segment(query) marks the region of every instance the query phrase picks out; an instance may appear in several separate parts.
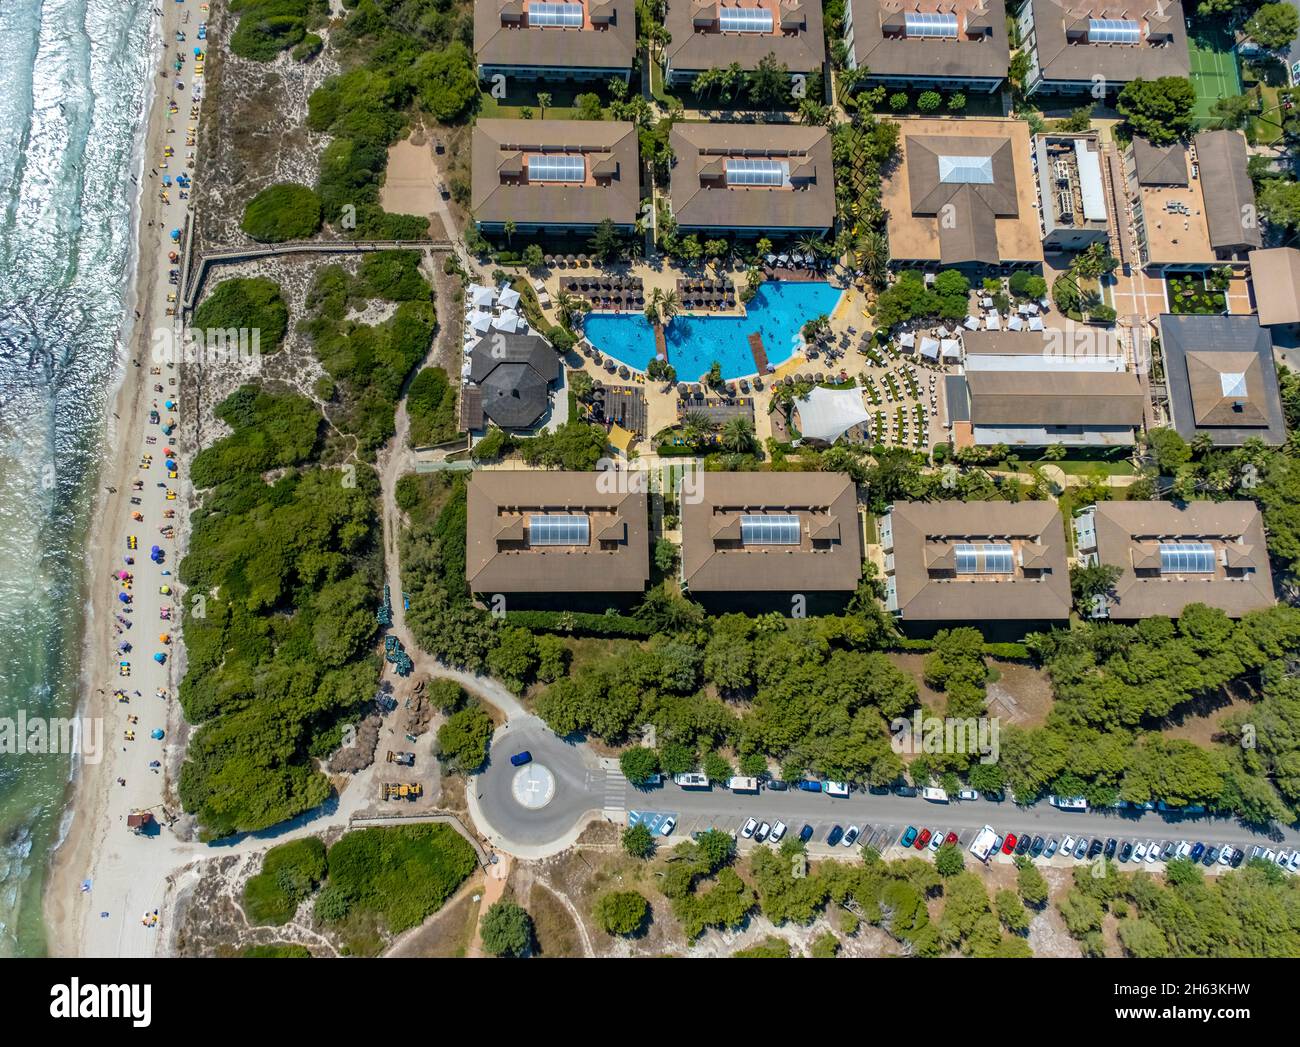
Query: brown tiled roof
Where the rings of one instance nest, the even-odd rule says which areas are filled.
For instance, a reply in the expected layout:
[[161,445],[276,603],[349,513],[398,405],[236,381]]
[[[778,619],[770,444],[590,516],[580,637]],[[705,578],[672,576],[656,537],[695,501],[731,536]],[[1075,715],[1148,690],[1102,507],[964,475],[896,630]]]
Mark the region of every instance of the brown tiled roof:
[[[853,591],[861,576],[862,554],[855,485],[849,475],[828,473],[760,472],[740,473],[702,472],[694,497],[685,493],[682,508],[682,574],[685,585],[691,592],[800,592],[809,593]],[[797,515],[801,521],[799,545],[743,545],[740,540],[740,517],[748,515]]]
[[[649,577],[647,497],[643,491],[605,493],[616,474],[538,471],[479,471],[473,473],[468,486],[466,574],[473,593],[588,593],[643,592]],[[532,514],[589,516],[589,542],[584,545],[529,546],[528,520]]]
[[[565,225],[595,225],[607,217],[619,225],[633,225],[640,204],[638,139],[633,123],[614,121],[480,119],[473,128],[471,211],[478,222]],[[606,178],[588,177],[583,183],[528,183],[524,177],[524,157],[542,153],[581,153],[591,166],[598,163],[614,172]]]
[[[1053,502],[943,502],[895,502],[891,512],[895,593],[900,614],[905,621],[935,622],[1056,621],[1068,619],[1071,600],[1063,522]],[[947,557],[953,545],[969,542],[1010,542],[1018,560],[1011,575],[957,575],[953,569],[955,562]]]
[[1058,371],[1053,370],[995,371],[968,371],[966,377],[970,393],[970,421],[978,426],[1023,425],[1139,426],[1143,419],[1145,398],[1137,375],[1130,372]]
[[1190,180],[1187,167],[1185,146],[1180,142],[1162,146],[1155,145],[1145,138],[1137,137],[1132,140],[1131,146],[1138,183],[1145,186],[1187,186]]
[[[674,157],[669,190],[675,219],[679,227],[696,228],[780,230],[785,229],[827,229],[833,224],[835,211],[834,178],[830,137],[824,128],[783,125],[677,123],[671,129],[670,144]],[[742,157],[786,161],[790,166],[790,185],[780,187],[728,186],[722,181],[726,159]]]
[[[700,71],[737,64],[746,70],[753,70],[770,52],[792,72],[819,71],[825,58],[823,19],[820,0],[748,0],[727,0],[726,4],[693,0],[668,0],[664,22],[672,41],[665,46],[665,57],[675,70]],[[764,6],[779,12],[773,23],[781,27],[770,34],[723,32],[717,30],[717,11],[723,6],[731,8]]]
[[[1094,516],[1097,556],[1101,563],[1123,568],[1115,586],[1109,616],[1119,619],[1139,619],[1159,615],[1177,617],[1188,604],[1200,603],[1219,608],[1234,617],[1274,605],[1275,598],[1261,513],[1253,502],[1191,502],[1180,506],[1169,502],[1124,500],[1097,503]],[[1160,575],[1159,545],[1163,542],[1209,542],[1217,552],[1213,574]],[[1224,550],[1227,566],[1218,559],[1218,551]]]
[[1204,199],[1210,242],[1217,251],[1262,246],[1262,238],[1255,212],[1255,197],[1252,183],[1247,170],[1247,148],[1244,136],[1237,130],[1220,130],[1200,133],[1193,139]]
[[[926,135],[909,135],[905,138],[907,167],[912,213],[919,216],[942,215],[947,219],[939,222],[940,262],[954,265],[975,262],[994,264],[999,261],[997,222],[998,217],[1016,217],[1019,213],[1011,139]],[[973,158],[987,162],[993,179],[988,184],[946,180],[941,167],[956,158]]]
[[[1125,83],[1139,77],[1152,80],[1165,76],[1187,77],[1190,72],[1190,61],[1181,0],[1144,0],[1135,4],[1129,0],[1113,0],[1109,3],[1096,0],[1031,0],[1038,61],[1043,76],[1049,80],[1087,81],[1099,76],[1112,83]],[[1107,44],[1069,43],[1066,27],[1086,29],[1089,18],[1144,19],[1151,30],[1165,36],[1168,41],[1160,46]]]
[[[903,11],[916,9],[917,5],[893,0],[850,0],[853,26],[853,44],[855,64],[881,76],[909,76],[945,78],[1003,78],[1007,75],[1010,57],[1005,15],[1002,4],[994,0],[972,3],[965,12],[967,36],[959,39],[907,38],[884,35],[883,27],[886,20],[902,21]],[[927,5],[926,10],[938,9]]]
[[1286,438],[1271,337],[1253,315],[1188,315],[1163,314],[1160,318],[1161,344],[1174,424],[1181,436],[1190,441],[1198,432],[1207,432],[1218,446],[1237,446],[1254,437],[1276,446]]
[[1249,257],[1251,275],[1259,322],[1263,325],[1300,324],[1300,250],[1288,247],[1251,251]]
[[[516,0],[474,0],[474,43],[476,58],[480,65],[533,67],[630,69],[635,60],[636,42],[635,11],[633,0],[603,0],[586,3],[586,17],[582,28],[528,27],[521,16],[525,5]],[[513,18],[502,17],[510,12],[515,13]]]

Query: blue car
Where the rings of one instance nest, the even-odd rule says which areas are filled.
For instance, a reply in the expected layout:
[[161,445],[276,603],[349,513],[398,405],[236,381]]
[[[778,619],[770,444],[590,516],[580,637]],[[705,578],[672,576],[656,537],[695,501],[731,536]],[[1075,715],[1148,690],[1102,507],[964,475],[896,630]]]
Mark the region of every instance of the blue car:
[[839,825],[834,825],[827,836],[826,843],[830,846],[836,846],[844,836],[844,829]]
[[1189,858],[1192,863],[1197,863],[1206,850],[1205,844],[1201,842],[1196,842],[1190,853]]
[[812,826],[806,823],[802,828],[799,834],[800,841],[806,844],[812,838],[814,831]]
[[801,790],[818,793],[822,792],[822,783],[817,780],[811,780],[803,779],[799,781],[798,786]]
[[525,750],[515,754],[510,759],[511,764],[515,766],[522,766],[532,761],[531,752]]

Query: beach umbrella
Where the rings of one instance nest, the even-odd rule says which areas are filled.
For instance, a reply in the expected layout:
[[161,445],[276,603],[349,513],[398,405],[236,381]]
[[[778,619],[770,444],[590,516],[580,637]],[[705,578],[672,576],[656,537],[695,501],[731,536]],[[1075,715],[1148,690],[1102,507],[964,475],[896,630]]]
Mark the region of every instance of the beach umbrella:
[[150,737],[155,740],[161,740],[165,737],[163,729],[155,728],[151,733]]
[[124,570],[120,570],[118,574],[119,579],[126,580],[132,576]]
[[162,652],[158,652],[153,656],[155,661],[159,664],[164,664],[166,660],[166,655]]
[[152,769],[161,767],[160,761],[154,760],[150,761],[148,766]]
[[165,465],[168,470],[175,470],[177,467],[176,460],[169,458],[165,460]]
[[130,595],[124,592],[118,594],[119,602],[126,603],[130,603],[131,599]]
[[154,545],[151,548],[151,555],[159,553],[161,550],[160,546]]
[[179,241],[180,237],[180,229],[173,229],[170,234],[172,241]]
[[169,633],[164,633],[159,635],[159,641],[164,644],[170,644],[170,637]]
[[131,650],[131,646],[129,642],[124,641],[118,644],[118,652],[128,652]]
[[170,411],[175,409],[175,402],[169,399],[164,402],[164,408]]

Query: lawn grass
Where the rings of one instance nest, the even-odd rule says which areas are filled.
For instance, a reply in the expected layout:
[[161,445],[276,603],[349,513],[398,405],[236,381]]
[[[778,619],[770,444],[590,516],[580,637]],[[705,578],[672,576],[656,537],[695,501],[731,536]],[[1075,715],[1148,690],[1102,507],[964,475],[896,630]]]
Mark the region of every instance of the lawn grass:
[[1124,476],[1135,475],[1136,469],[1130,461],[1125,460],[1109,461],[1087,460],[1065,460],[1041,463],[1054,465],[1068,475],[1098,476]]

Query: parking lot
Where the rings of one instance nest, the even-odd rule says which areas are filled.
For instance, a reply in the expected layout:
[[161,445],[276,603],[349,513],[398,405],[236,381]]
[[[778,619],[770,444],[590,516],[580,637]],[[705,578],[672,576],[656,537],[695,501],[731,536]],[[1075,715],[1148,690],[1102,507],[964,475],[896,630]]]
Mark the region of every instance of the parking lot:
[[[844,799],[798,790],[762,790],[758,795],[733,793],[724,788],[683,789],[670,782],[652,790],[629,790],[629,806],[638,806],[632,796],[645,796],[645,806],[674,813],[673,840],[712,828],[736,835],[742,852],[758,844],[743,834],[747,821],[786,824],[788,836],[797,837],[805,825],[812,828],[808,849],[813,856],[854,855],[862,845],[872,846],[889,859],[935,854],[933,848],[902,847],[900,839],[909,827],[954,835],[968,863],[977,860],[968,848],[986,824],[1002,837],[1009,833],[1043,841],[1039,855],[1030,857],[1036,864],[1063,868],[1087,861],[1092,840],[1100,840],[1103,853],[1112,839],[1117,862],[1127,843],[1133,852],[1154,842],[1162,854],[1167,844],[1204,845],[1205,851],[1226,845],[1242,850],[1244,862],[1256,846],[1294,854],[1300,843],[1300,835],[1293,829],[1262,831],[1233,819],[1205,815],[1180,817],[1156,811],[1100,809],[1081,811],[1062,810],[1045,803],[1025,807],[984,799],[935,803],[916,798],[856,791]],[[1135,860],[1132,854],[1120,868],[1163,868],[1163,861]],[[861,833],[851,846],[843,847],[842,838],[855,825]],[[1009,864],[1015,859],[999,850],[987,860]],[[1057,852],[1049,859],[1045,853],[1051,840],[1057,840]],[[1063,854],[1059,846],[1069,837],[1072,841],[1071,854]],[[1079,840],[1086,840],[1082,858],[1073,856]],[[1206,871],[1225,871],[1217,859]],[[827,841],[837,827],[836,843]]]

